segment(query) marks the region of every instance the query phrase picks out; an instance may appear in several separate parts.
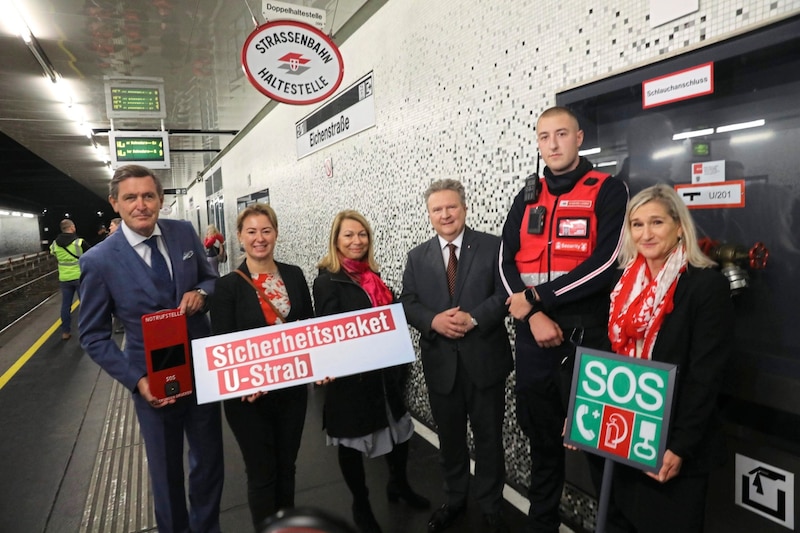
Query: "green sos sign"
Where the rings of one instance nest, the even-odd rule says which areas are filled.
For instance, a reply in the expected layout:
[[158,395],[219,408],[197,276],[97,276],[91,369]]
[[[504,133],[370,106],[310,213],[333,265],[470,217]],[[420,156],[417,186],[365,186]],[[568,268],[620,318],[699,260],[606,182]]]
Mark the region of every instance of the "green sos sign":
[[658,472],[665,449],[677,369],[675,365],[621,356],[608,352],[577,347],[565,436],[565,443],[646,471]]

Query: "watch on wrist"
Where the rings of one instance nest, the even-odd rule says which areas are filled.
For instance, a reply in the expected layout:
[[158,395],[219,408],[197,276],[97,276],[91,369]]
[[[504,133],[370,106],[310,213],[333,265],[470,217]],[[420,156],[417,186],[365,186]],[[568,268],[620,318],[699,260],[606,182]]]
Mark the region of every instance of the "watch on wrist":
[[525,298],[529,303],[534,304],[537,302],[536,296],[532,288],[526,288],[523,294]]
[[538,312],[543,311],[543,306],[541,301],[533,301],[531,310],[525,315],[522,321],[527,323],[532,316]]
[[478,323],[476,319],[473,317],[471,317],[471,322],[473,326],[474,327],[478,327]]
[[198,288],[194,290],[205,298],[206,296],[207,298],[208,294],[205,290],[201,288]]

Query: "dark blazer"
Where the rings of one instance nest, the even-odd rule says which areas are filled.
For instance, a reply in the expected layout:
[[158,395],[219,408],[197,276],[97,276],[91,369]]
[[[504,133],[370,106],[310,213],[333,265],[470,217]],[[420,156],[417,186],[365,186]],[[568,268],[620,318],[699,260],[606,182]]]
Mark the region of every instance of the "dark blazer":
[[[438,394],[448,394],[453,387],[459,358],[474,384],[481,389],[505,380],[513,368],[513,361],[507,332],[504,321],[508,313],[505,304],[506,296],[499,277],[498,263],[500,238],[486,233],[474,231],[467,227],[464,234],[458,265],[455,290],[452,300],[449,295],[445,268],[438,237],[434,237],[410,251],[403,276],[403,290],[400,297],[408,322],[420,332],[420,348],[426,382],[429,388]],[[479,326],[467,333],[463,339],[453,340],[441,336],[431,328],[434,315],[455,306],[473,315]]]
[[[213,295],[217,275],[207,262],[204,249],[193,227],[189,222],[165,219],[157,222],[168,249],[177,293],[170,295],[159,291],[149,273],[149,267],[128,242],[121,229],[80,256],[81,284],[80,341],[87,354],[109,374],[133,392],[139,380],[147,374],[141,323],[141,315],[178,307],[184,293],[199,288]],[[209,321],[205,313],[199,313],[187,318],[189,339],[199,338],[210,335]],[[112,313],[124,325],[126,337],[124,354],[112,337]]]
[[[337,378],[326,385],[323,425],[331,437],[343,438],[363,436],[389,426],[385,406],[387,401],[395,421],[407,412],[404,400],[404,392],[408,371],[408,365],[396,366]],[[334,273],[322,268],[313,285],[313,293],[317,317],[369,308],[373,305],[366,292],[343,271]]]
[[677,387],[667,447],[683,459],[681,474],[688,474],[707,472],[724,461],[724,446],[717,416],[717,399],[730,356],[734,319],[729,285],[725,277],[714,268],[698,269],[691,266],[680,276],[674,296],[674,310],[665,317],[653,347],[653,360],[678,365]]
[[[259,297],[253,287],[234,271],[217,280],[215,293],[211,301],[212,328],[215,335],[267,326],[260,304]],[[314,315],[310,293],[302,270],[297,266],[275,261],[286,288],[291,305],[286,321],[294,321],[312,318]],[[237,268],[249,277],[251,273],[246,266],[246,262],[242,262]]]

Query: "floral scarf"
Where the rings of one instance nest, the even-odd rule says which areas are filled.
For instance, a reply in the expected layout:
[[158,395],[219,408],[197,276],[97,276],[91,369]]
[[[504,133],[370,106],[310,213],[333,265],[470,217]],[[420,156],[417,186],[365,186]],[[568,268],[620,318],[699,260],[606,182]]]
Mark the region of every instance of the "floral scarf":
[[673,310],[673,297],[680,274],[686,270],[687,263],[684,246],[678,246],[670,255],[664,266],[653,280],[644,257],[640,254],[626,269],[611,294],[611,302],[609,324],[609,335],[614,353],[651,360],[653,347],[658,333],[665,316]]
[[367,261],[360,261],[346,258],[340,255],[340,261],[346,273],[363,288],[368,295],[374,307],[391,304],[394,300],[392,293],[381,279],[375,272],[371,270]]

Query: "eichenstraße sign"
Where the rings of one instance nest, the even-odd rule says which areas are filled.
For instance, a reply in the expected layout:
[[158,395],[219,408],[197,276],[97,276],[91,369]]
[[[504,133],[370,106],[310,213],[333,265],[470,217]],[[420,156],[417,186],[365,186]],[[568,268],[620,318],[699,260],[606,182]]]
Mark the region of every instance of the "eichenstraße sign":
[[247,39],[242,49],[242,62],[245,74],[253,86],[268,97],[287,104],[302,105],[315,103],[323,100],[335,92],[341,83],[344,72],[343,60],[337,47],[326,35],[310,25],[295,21],[281,20],[263,24],[254,30]]

